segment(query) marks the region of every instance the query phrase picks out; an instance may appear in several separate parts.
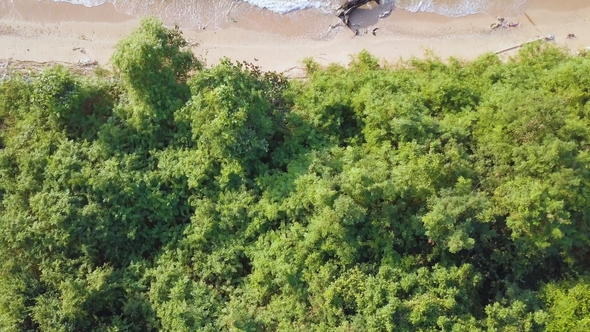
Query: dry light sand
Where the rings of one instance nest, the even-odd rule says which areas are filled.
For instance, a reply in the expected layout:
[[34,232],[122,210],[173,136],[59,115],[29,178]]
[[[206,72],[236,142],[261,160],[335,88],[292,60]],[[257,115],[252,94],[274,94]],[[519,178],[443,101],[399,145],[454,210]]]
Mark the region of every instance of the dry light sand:
[[[454,57],[471,59],[487,52],[496,52],[541,36],[554,35],[556,44],[566,47],[573,52],[590,47],[590,0],[529,0],[519,13],[507,18],[509,22],[519,22],[519,27],[491,30],[490,25],[497,19],[488,15],[475,15],[459,18],[448,18],[433,14],[395,11],[388,18],[379,20],[366,19],[357,36],[348,28],[340,26],[330,29],[330,25],[339,23],[339,18],[309,10],[282,16],[265,11],[254,12],[244,15],[222,29],[184,29],[184,37],[194,44],[193,52],[212,66],[223,56],[236,60],[252,62],[267,70],[282,72],[292,76],[300,75],[301,59],[311,57],[321,64],[335,62],[347,64],[351,56],[365,49],[384,61],[391,63],[401,59],[423,56],[428,49],[442,58]],[[95,61],[108,68],[110,58],[118,41],[126,36],[139,25],[139,20],[116,11],[112,4],[92,8],[48,1],[28,0],[0,0],[0,67],[19,61],[76,63]],[[500,55],[506,58],[517,51],[513,50]],[[574,34],[576,38],[567,39],[568,34]],[[371,33],[377,27],[376,36]]]

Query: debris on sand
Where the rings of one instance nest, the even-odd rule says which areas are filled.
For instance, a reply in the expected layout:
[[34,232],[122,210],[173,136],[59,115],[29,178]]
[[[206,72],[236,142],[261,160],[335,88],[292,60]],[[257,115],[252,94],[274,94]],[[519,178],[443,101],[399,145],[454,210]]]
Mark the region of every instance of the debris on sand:
[[509,27],[510,28],[514,28],[519,26],[519,22],[508,22],[505,18],[501,17],[499,17],[496,19],[500,22],[498,23],[494,23],[490,25],[490,27],[493,31],[494,30],[501,28],[505,28]]
[[78,65],[81,67],[93,67],[98,66],[98,62],[94,60],[82,60],[78,62]]

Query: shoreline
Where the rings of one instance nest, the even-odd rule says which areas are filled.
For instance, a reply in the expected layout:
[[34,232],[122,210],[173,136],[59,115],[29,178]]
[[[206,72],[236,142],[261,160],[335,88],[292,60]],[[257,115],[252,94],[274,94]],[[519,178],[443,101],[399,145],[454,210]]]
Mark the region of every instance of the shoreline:
[[[584,0],[569,1],[565,4],[557,4],[549,0],[529,0],[522,9],[522,13],[506,20],[519,23],[518,27],[492,30],[489,25],[497,22],[495,18],[485,14],[477,14],[456,18],[452,18],[430,13],[414,13],[395,9],[390,16],[359,28],[359,36],[344,26],[329,27],[340,22],[337,17],[312,10],[306,10],[282,15],[263,10],[246,12],[225,29],[183,29],[184,38],[195,45],[192,51],[209,65],[216,64],[221,57],[228,57],[233,60],[252,62],[264,70],[282,72],[289,70],[288,75],[298,76],[292,70],[301,67],[300,61],[310,56],[323,65],[330,63],[348,64],[350,57],[365,49],[386,63],[422,56],[428,51],[443,59],[453,57],[469,60],[485,53],[498,51],[533,39],[540,36],[554,35],[556,44],[573,52],[590,46],[590,3]],[[0,63],[12,60],[46,62],[86,63],[96,61],[101,66],[106,67],[118,41],[127,36],[139,25],[139,19],[120,13],[110,4],[93,7],[33,0],[15,0],[18,13],[13,12],[0,18]],[[500,55],[506,57],[515,54],[515,50]],[[577,38],[567,39],[567,34],[574,34]]]

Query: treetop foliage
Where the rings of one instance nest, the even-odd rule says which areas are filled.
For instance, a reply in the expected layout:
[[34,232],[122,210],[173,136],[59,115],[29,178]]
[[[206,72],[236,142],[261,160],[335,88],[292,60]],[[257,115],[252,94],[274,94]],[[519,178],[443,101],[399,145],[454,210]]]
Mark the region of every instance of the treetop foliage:
[[324,68],[307,59],[308,79],[298,81],[227,59],[207,68],[188,50],[179,30],[168,28],[148,17],[137,31],[120,43],[113,57],[114,74],[81,77],[58,65],[28,77],[13,75],[0,85],[0,329],[10,331],[305,331],[587,331],[590,327],[589,244],[590,141],[590,56],[574,56],[544,43],[531,43],[506,63],[491,53],[469,62],[453,59],[413,59],[389,68],[364,51],[346,67],[334,64]]

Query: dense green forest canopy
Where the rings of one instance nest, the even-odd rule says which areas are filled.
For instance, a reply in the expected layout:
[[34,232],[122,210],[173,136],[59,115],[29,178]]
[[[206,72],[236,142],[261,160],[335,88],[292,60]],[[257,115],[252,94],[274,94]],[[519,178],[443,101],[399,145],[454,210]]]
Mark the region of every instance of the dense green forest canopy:
[[589,331],[590,323],[590,54],[575,55],[541,42],[525,46],[515,57],[504,63],[490,53],[470,62],[429,58],[385,66],[363,51],[347,67],[306,62],[308,79],[294,80],[228,60],[207,69],[189,50],[178,29],[167,29],[154,19],[144,19],[141,28],[120,43],[112,61],[116,70],[83,77],[58,66],[27,77],[14,73],[0,83],[0,331],[12,331]]

